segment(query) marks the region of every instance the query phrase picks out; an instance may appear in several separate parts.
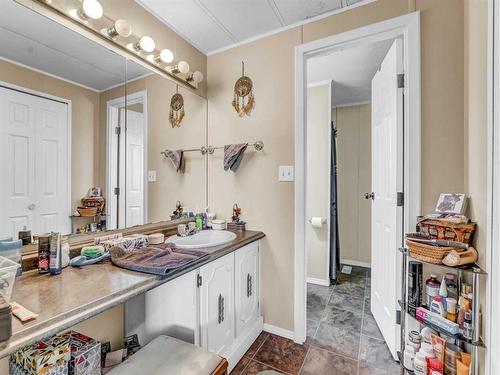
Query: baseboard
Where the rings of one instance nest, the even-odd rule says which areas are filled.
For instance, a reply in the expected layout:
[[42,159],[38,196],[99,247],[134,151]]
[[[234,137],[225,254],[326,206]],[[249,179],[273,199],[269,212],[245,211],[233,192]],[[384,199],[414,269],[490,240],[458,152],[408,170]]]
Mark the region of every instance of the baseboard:
[[324,286],[330,286],[330,282],[327,280],[322,279],[314,278],[307,277],[306,282],[307,280],[307,283],[319,285]]
[[219,354],[224,357],[228,360],[229,367],[228,368],[228,372],[231,372],[246,352],[254,342],[263,330],[263,317],[259,316],[250,326],[245,329],[233,343],[229,349]]
[[341,262],[339,263],[352,266],[356,266],[368,268],[371,268],[371,264],[367,262],[358,261],[354,260],[345,259],[341,259]]
[[293,331],[287,330],[280,327],[279,327],[265,323],[264,322],[263,329],[264,331],[273,334],[286,338],[293,340],[294,339],[294,335]]

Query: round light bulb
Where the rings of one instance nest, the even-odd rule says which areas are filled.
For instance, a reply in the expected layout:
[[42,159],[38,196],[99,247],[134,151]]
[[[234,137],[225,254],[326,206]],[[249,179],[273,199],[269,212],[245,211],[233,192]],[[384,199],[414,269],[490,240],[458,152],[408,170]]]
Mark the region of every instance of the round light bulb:
[[203,74],[199,71],[195,71],[192,75],[192,78],[195,83],[200,83],[202,82],[204,78]]
[[150,52],[154,51],[155,47],[155,43],[153,39],[151,37],[147,36],[144,36],[140,39],[139,44],[140,49],[146,52]]
[[101,4],[96,0],[84,0],[83,3],[82,8],[83,12],[88,18],[95,19],[95,20],[100,19],[103,15],[103,8]]
[[188,73],[190,68],[188,63],[187,62],[182,60],[178,63],[177,68],[178,69],[180,73],[186,74]]
[[125,20],[121,19],[118,19],[115,23],[114,28],[117,34],[123,37],[129,37],[132,33],[132,28],[130,24]]
[[160,53],[160,55],[159,56],[161,61],[165,63],[171,63],[173,60],[174,56],[171,50],[167,49],[163,49]]

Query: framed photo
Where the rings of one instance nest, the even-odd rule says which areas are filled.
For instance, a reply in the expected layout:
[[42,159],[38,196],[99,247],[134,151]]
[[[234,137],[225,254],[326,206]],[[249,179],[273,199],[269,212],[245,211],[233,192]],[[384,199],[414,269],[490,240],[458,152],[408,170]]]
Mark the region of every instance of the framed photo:
[[101,188],[99,187],[93,187],[89,189],[87,197],[101,197]]
[[467,196],[463,193],[441,193],[438,200],[435,211],[439,213],[456,214],[464,214],[467,204]]

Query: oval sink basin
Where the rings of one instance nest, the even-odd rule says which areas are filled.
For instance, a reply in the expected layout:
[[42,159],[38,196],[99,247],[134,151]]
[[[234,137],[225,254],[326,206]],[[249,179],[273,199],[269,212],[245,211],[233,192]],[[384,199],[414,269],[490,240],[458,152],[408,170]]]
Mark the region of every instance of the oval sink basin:
[[212,230],[203,230],[193,235],[185,237],[181,237],[176,235],[169,237],[166,242],[174,243],[178,248],[187,248],[194,249],[210,247],[222,245],[232,241],[236,238],[236,234],[232,232],[228,231]]

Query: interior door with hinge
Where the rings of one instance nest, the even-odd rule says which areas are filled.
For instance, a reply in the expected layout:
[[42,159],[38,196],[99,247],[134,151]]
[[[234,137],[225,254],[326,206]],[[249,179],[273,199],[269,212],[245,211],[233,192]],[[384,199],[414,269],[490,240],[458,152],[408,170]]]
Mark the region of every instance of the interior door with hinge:
[[398,249],[402,240],[402,208],[398,206],[398,191],[402,190],[403,174],[403,89],[398,86],[398,75],[403,73],[402,41],[396,38],[372,81],[372,217],[371,228],[372,238],[371,261],[372,266],[371,301],[371,310],[392,355],[396,360],[399,341],[400,330],[397,324],[398,297],[400,293],[397,269]]

